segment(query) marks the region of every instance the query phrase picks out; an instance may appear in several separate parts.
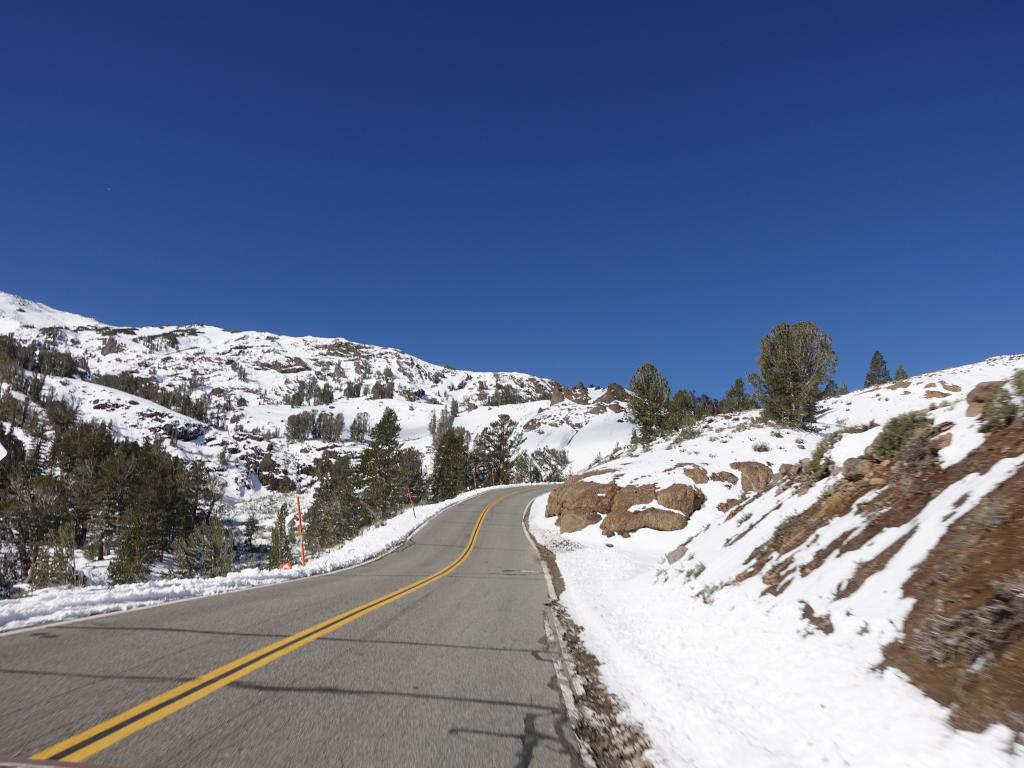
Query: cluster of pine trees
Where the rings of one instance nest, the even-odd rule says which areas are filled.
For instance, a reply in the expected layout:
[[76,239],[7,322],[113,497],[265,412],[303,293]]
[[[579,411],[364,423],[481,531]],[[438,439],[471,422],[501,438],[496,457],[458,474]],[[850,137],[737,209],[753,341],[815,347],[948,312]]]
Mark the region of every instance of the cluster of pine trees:
[[67,426],[52,422],[49,442],[36,441],[28,452],[12,433],[2,433],[0,439],[10,454],[0,469],[0,550],[5,561],[3,589],[15,579],[46,586],[73,580],[73,549],[79,548],[95,559],[108,557],[116,541],[116,554],[109,567],[109,578],[116,584],[148,579],[151,564],[191,535],[198,524],[220,525],[213,512],[224,491],[219,481],[200,463],[187,464],[150,442],[116,441],[106,424],[74,421]]
[[[315,553],[350,539],[366,526],[390,518],[406,505],[410,495],[415,502],[428,498],[434,502],[449,499],[471,488],[521,482],[561,481],[569,463],[565,451],[547,448],[527,454],[521,450],[525,440],[517,423],[506,415],[502,415],[481,431],[473,441],[465,429],[453,425],[459,408],[454,401],[431,420],[434,458],[433,469],[428,478],[423,471],[423,457],[416,449],[402,446],[399,440],[400,426],[395,410],[386,408],[379,422],[369,430],[368,444],[357,460],[346,455],[326,457],[316,464],[318,486],[306,518],[306,534],[311,550]],[[278,538],[282,543],[286,534],[281,520]]]
[[345,422],[344,414],[336,413],[304,411],[297,414],[288,415],[285,434],[288,441],[297,442],[314,439],[330,442],[340,441],[344,432]]
[[127,372],[115,374],[104,374],[93,377],[93,382],[136,396],[152,401],[162,406],[199,421],[210,421],[210,397],[206,394],[194,398],[193,393],[200,382],[196,381],[181,385],[169,390],[161,388],[156,379],[137,376]]
[[673,395],[667,378],[652,363],[645,363],[638,368],[630,380],[630,392],[627,403],[631,420],[635,426],[634,441],[647,444],[657,437],[678,432],[692,427],[703,418],[717,414],[751,409],[757,406],[755,398],[747,392],[743,380],[738,378],[722,399],[716,400],[705,394],[697,394],[693,390],[679,389]]
[[[671,396],[667,378],[652,364],[646,363],[638,368],[631,379],[628,405],[631,420],[635,426],[634,440],[646,444],[658,436],[675,433],[692,426],[701,419],[711,415],[761,407],[764,419],[790,427],[806,427],[815,421],[819,400],[850,392],[845,384],[836,385],[834,377],[838,360],[830,336],[812,322],[803,321],[793,324],[779,323],[762,339],[758,361],[759,371],[747,377],[754,394],[747,393],[742,379],[738,378],[722,399],[716,401],[704,395],[697,396],[692,391],[680,390]],[[892,377],[882,353],[877,351],[872,355],[864,385],[868,387],[908,378],[907,372],[901,363]]]

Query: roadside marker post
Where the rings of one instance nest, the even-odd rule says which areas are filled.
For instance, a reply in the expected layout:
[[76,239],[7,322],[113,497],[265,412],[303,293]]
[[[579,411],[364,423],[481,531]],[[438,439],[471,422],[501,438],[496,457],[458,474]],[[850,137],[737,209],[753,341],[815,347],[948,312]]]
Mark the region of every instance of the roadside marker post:
[[304,536],[302,516],[301,505],[301,496],[296,496],[298,527],[299,531],[300,547],[301,565],[305,567],[306,563],[304,544]]
[[412,508],[412,513],[415,520],[416,518],[416,510],[414,501],[413,496],[411,492],[411,488],[407,486],[407,493],[408,499]]

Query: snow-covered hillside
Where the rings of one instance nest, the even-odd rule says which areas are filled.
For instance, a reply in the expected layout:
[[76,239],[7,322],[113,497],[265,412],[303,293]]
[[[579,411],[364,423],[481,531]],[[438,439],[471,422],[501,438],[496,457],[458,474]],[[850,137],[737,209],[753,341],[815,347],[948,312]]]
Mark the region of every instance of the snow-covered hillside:
[[[983,386],[970,404],[966,397],[981,383],[1006,380],[1024,367],[1024,356],[1007,356],[864,390],[823,402],[819,432],[782,429],[760,421],[758,412],[717,416],[701,424],[699,435],[658,442],[649,451],[629,450],[558,489],[530,514],[534,535],[554,552],[566,587],[561,599],[581,628],[587,647],[600,658],[608,687],[649,733],[657,765],[732,766],[1024,766],[1020,699],[1024,691],[1024,549],[1024,421],[984,432],[978,417]],[[924,413],[911,452],[881,459],[867,451],[892,417],[914,411]]]
[[[304,488],[313,462],[326,448],[354,452],[362,447],[345,438],[331,444],[320,440],[289,441],[285,438],[287,417],[302,412],[342,415],[349,426],[361,412],[374,424],[388,406],[398,412],[404,442],[423,451],[430,466],[430,420],[454,400],[461,410],[455,424],[474,434],[504,413],[524,427],[527,451],[542,447],[565,448],[575,470],[587,466],[601,453],[628,442],[631,430],[622,415],[622,405],[603,389],[561,387],[557,382],[525,374],[464,371],[429,363],[400,351],[352,342],[342,338],[290,337],[255,331],[239,332],[203,325],[120,328],[0,292],[0,335],[11,335],[21,343],[42,342],[87,362],[89,375],[73,378],[47,377],[57,393],[76,402],[84,418],[106,421],[122,437],[139,440],[147,437],[164,441],[169,451],[186,458],[203,460],[228,480],[229,494],[241,497],[262,487],[258,467],[268,453],[272,454],[274,476]],[[96,376],[129,375],[156,382],[162,391],[176,390],[207,403],[205,420],[198,421],[144,399],[95,382]],[[295,406],[297,390],[315,387],[332,393]]]

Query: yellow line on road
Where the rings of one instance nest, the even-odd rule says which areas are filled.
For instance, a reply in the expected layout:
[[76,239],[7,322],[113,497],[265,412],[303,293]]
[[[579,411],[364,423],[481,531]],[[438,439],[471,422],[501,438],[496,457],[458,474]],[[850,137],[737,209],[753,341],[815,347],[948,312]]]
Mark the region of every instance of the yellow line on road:
[[512,496],[514,492],[499,497],[484,507],[478,517],[467,544],[459,556],[441,570],[397,590],[254,651],[170,690],[33,755],[32,759],[77,762],[85,760],[117,743],[241,678],[322,637],[442,578],[461,566],[471,554],[488,513],[500,502]]

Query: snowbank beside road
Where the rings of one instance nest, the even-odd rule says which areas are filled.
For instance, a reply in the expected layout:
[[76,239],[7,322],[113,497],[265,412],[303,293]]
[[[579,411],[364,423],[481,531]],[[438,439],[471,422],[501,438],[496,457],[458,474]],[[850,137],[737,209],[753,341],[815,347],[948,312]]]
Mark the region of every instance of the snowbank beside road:
[[266,570],[247,568],[222,577],[198,578],[153,579],[147,582],[112,586],[96,586],[81,588],[50,588],[37,591],[25,597],[0,601],[0,631],[144,607],[174,600],[202,597],[323,574],[366,562],[397,546],[407,539],[420,527],[441,512],[458,503],[495,489],[485,488],[468,492],[447,501],[417,507],[415,517],[411,510],[403,511],[381,525],[364,530],[359,536],[340,546],[308,560],[305,567],[297,566],[289,570]]
[[709,604],[696,595],[684,579],[659,579],[653,562],[637,550],[582,543],[578,534],[560,535],[552,518],[545,518],[546,496],[531,506],[530,527],[539,542],[554,552],[566,587],[560,599],[581,628],[586,647],[601,660],[601,674],[610,691],[624,702],[626,716],[642,724],[654,746],[648,756],[655,765],[706,768],[795,768],[829,766],[952,768],[1020,768],[1024,763],[1024,750],[1003,725],[978,733],[954,730],[946,724],[949,711],[919,691],[896,670],[872,671],[870,662],[879,649],[875,639],[852,632],[827,635],[808,631],[798,603],[760,600],[755,586],[721,590]]

